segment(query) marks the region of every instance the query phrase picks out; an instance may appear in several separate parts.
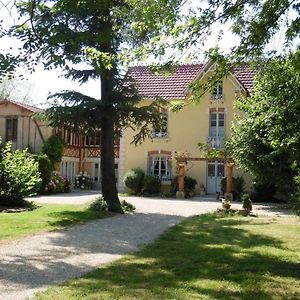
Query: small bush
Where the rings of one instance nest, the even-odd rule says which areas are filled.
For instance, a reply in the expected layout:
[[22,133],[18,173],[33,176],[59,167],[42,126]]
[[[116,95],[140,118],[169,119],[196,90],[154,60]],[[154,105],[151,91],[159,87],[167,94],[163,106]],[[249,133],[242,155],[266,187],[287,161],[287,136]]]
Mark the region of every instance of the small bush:
[[254,181],[253,184],[253,191],[251,195],[251,200],[254,201],[259,201],[263,202],[274,201],[275,198],[274,197],[276,190],[275,185],[271,183],[266,183],[259,181]]
[[88,209],[92,211],[108,211],[108,206],[105,200],[101,197],[98,197],[89,205]]
[[233,178],[232,187],[233,192],[235,196],[238,200],[241,200],[241,197],[244,191],[245,183],[245,181],[243,177],[237,176],[239,177]]
[[[103,198],[104,197],[98,197],[89,205],[88,209],[92,211],[108,211],[108,206],[106,202]],[[132,212],[136,209],[135,206],[128,202],[124,200],[123,200],[121,201],[120,201],[122,209],[125,212]]]
[[80,172],[80,174],[76,175],[75,178],[75,187],[77,187],[83,190],[90,189],[92,186],[92,180],[88,174],[89,173],[83,172],[85,173]]
[[[233,177],[232,180],[232,191],[234,199],[235,201],[236,199],[236,198],[240,200],[242,195],[244,191],[245,181],[243,177],[237,176],[239,177]],[[225,194],[226,191],[227,177],[223,177],[221,180],[220,184],[221,186],[221,190],[222,194]]]
[[46,185],[44,191],[46,193],[63,193],[70,192],[70,183],[68,179],[55,172],[53,172],[49,181]]
[[11,147],[11,143],[7,143],[5,147],[1,149],[0,158],[0,202],[3,204],[9,204],[10,201],[18,202],[19,201],[21,202],[24,198],[24,197],[36,195],[41,183],[40,175],[38,169],[38,164],[33,158],[31,154],[29,154],[27,150],[20,150],[12,151]]
[[143,193],[149,194],[151,195],[160,193],[161,189],[161,183],[160,179],[154,176],[147,175],[144,177],[143,184]]
[[248,194],[244,194],[241,196],[242,204],[243,202],[243,207],[246,213],[246,214],[250,214],[250,213],[252,210],[252,202],[250,198],[250,195]]
[[53,165],[52,163],[46,154],[34,154],[33,157],[38,163],[39,167],[39,171],[40,175],[42,181],[41,182],[40,192],[44,192],[47,185],[50,181],[52,175],[53,169]]
[[124,200],[121,201],[121,206],[124,212],[133,212],[136,208],[135,206],[128,202]]
[[300,216],[300,173],[299,175],[295,177],[295,191],[292,198],[293,202],[293,207],[297,215]]
[[126,187],[130,189],[134,194],[140,194],[142,190],[143,186],[143,183],[145,175],[144,171],[140,169],[131,169],[133,170],[129,170],[125,175],[124,184],[125,182]]
[[227,177],[223,177],[220,182],[221,191],[223,195],[225,194],[226,190]]
[[[197,182],[194,178],[187,176],[185,176],[184,181],[184,191],[187,197],[192,191],[194,193]],[[171,186],[171,191],[172,195],[175,195],[178,190],[178,176],[176,176],[172,179]]]
[[60,162],[63,155],[64,149],[64,142],[60,137],[56,136],[51,136],[43,145],[42,149],[42,153],[46,154],[54,166],[56,163]]

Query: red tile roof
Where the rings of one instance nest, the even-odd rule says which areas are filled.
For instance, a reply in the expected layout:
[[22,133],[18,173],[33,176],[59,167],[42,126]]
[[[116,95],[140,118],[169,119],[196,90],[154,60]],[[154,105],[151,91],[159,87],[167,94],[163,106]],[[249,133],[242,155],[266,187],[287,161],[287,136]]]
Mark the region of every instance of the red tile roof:
[[191,65],[181,65],[177,66],[174,72],[168,76],[163,75],[165,74],[156,75],[151,72],[147,66],[140,66],[130,67],[128,71],[128,75],[137,82],[137,88],[139,92],[140,96],[151,99],[158,97],[168,100],[175,99],[185,99],[185,92],[187,88],[189,83],[196,77],[203,65],[201,64],[193,64]]
[[254,77],[256,73],[256,70],[252,69],[249,65],[246,64],[235,68],[233,68],[232,72],[243,86],[246,90],[250,92],[252,90],[254,83]]
[[[170,75],[166,76],[162,73],[158,75],[153,74],[147,66],[140,66],[130,67],[128,70],[128,75],[136,82],[139,93],[141,97],[152,99],[159,97],[167,100],[178,99],[185,99],[188,86],[199,74],[204,64],[188,64],[186,65],[179,65],[175,67],[175,71]],[[233,69],[233,73],[241,84],[247,91],[251,91],[253,84],[253,77],[256,71],[250,69],[248,65],[244,65]]]
[[22,103],[21,103],[13,100],[3,99],[5,100],[0,100],[0,104],[8,104],[10,103],[19,107],[35,113],[40,112],[43,110],[39,108],[37,108],[37,107]]

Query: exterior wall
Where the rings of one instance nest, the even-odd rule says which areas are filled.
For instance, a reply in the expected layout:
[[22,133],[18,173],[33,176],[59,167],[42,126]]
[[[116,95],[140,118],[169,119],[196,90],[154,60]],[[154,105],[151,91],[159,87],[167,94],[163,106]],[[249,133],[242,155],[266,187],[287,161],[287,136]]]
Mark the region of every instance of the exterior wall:
[[45,123],[41,121],[35,120],[32,116],[33,113],[27,110],[17,106],[13,104],[0,104],[0,135],[4,143],[6,140],[6,118],[18,118],[17,131],[17,141],[13,145],[14,149],[24,149],[30,146],[34,152],[40,152],[43,144],[43,138],[46,140],[52,133],[52,128]]
[[[209,117],[211,109],[224,109],[225,115],[225,137],[231,137],[231,125],[234,119],[234,115],[236,112],[233,107],[233,103],[237,92],[240,92],[241,88],[236,79],[230,75],[223,79],[223,91],[224,99],[211,100],[211,93],[206,93],[201,101],[198,105],[194,105],[190,104],[186,106],[178,113],[168,112],[168,138],[156,138],[144,141],[141,145],[135,146],[131,144],[133,138],[134,132],[129,129],[124,132],[124,148],[120,155],[124,155],[122,170],[122,175],[120,172],[120,182],[124,180],[124,175],[127,170],[134,168],[140,168],[147,171],[148,151],[156,150],[161,151],[171,151],[173,157],[176,152],[188,152],[191,157],[200,157],[201,154],[197,146],[199,142],[206,144],[209,134]],[[193,177],[197,180],[198,185],[202,184],[207,187],[207,161],[196,161],[194,162],[189,162],[186,167],[186,175]],[[176,162],[174,158],[172,160],[172,176],[176,175]],[[249,187],[249,179],[246,175],[247,186]],[[209,74],[200,79],[205,81]],[[146,105],[148,101],[144,101],[142,105]],[[124,186],[119,185],[122,189]]]

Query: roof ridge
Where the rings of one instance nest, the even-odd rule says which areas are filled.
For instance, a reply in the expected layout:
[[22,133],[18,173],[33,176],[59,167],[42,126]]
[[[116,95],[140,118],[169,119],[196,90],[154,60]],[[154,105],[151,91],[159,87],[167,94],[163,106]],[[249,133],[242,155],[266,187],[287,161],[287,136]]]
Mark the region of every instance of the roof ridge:
[[14,100],[5,98],[5,99],[0,100],[0,104],[2,102],[8,102],[16,105],[23,108],[31,111],[34,112],[42,111],[42,109],[38,107],[28,104],[24,103]]

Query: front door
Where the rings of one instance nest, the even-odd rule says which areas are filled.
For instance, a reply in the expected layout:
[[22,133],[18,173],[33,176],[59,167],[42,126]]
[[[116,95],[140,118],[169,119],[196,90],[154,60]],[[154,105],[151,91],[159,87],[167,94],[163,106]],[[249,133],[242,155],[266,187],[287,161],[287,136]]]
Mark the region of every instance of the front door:
[[214,194],[218,192],[221,192],[221,184],[220,184],[222,179],[225,175],[225,165],[223,161],[210,161],[208,162],[208,166],[207,189],[207,193],[210,194]]

